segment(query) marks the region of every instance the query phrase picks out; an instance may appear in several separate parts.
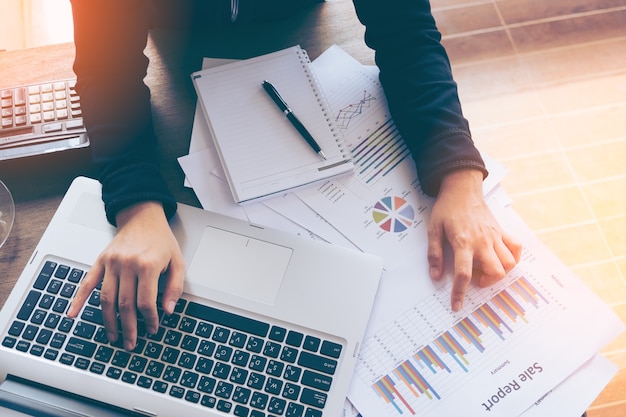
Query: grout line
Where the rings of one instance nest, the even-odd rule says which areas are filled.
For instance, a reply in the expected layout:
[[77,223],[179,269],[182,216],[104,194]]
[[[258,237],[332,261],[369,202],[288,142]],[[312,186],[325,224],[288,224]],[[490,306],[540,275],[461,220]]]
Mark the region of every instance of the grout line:
[[460,9],[468,7],[472,7],[479,6],[491,3],[495,0],[476,0],[474,1],[468,1],[462,4],[443,6],[438,6],[432,7],[432,11],[435,12]]
[[[570,14],[551,17],[542,18],[523,22],[507,24],[504,20],[499,11],[497,9],[498,14],[501,18],[502,26],[472,30],[471,31],[461,32],[446,35],[441,39],[453,39],[468,36],[490,33],[502,30],[515,29],[527,27],[541,24],[557,22],[573,19],[604,14],[608,14],[617,12],[626,11],[626,6],[621,7],[617,7]],[[457,9],[462,8],[465,6],[453,7],[451,5],[450,9]]]
[[[510,193],[511,198],[532,196],[533,194],[564,190],[577,187],[578,184],[586,186],[600,183],[607,179],[603,179],[586,182],[563,184],[561,185],[542,188],[529,191],[518,192],[514,193]],[[621,215],[616,215],[604,217],[597,219],[594,217],[595,220],[603,220],[601,221],[621,219],[626,217],[626,213]],[[565,225],[569,227],[573,225],[579,225],[590,224],[586,220],[585,222],[575,223]],[[554,228],[541,229],[541,231],[548,230],[554,230],[559,227],[555,226]],[[626,178],[626,175],[622,176],[606,178],[615,178],[619,179]]]
[[[508,39],[512,47],[515,54],[519,59],[520,54],[516,44],[510,31],[501,12],[496,0],[493,0],[493,5],[496,13],[501,23],[504,27],[505,32]],[[531,75],[527,70],[527,78]]]
[[[503,163],[507,161],[516,161],[529,158],[557,153],[562,150],[565,153],[599,147],[599,146],[623,142],[626,141],[626,137],[619,137],[617,138],[601,140],[594,143],[584,143],[571,145],[561,148],[548,149],[544,150],[526,153],[500,158],[499,161]],[[619,174],[621,175],[605,176],[600,179],[584,180],[577,181],[580,183],[586,185],[600,183],[607,179],[610,180],[623,178],[626,174]],[[563,157],[568,157],[564,153]],[[474,135],[478,138],[479,138],[479,135]]]
[[[518,54],[521,57],[526,57],[544,55],[565,51],[586,48],[604,44],[617,43],[626,41],[626,36],[621,36],[617,37],[613,37],[599,40],[575,43],[577,44],[555,46],[548,48],[525,51]],[[515,55],[506,55],[497,57],[487,58],[477,61],[471,61],[458,63],[456,64],[452,63],[453,67],[468,67],[478,63],[482,64],[492,62],[507,60],[511,59]]]

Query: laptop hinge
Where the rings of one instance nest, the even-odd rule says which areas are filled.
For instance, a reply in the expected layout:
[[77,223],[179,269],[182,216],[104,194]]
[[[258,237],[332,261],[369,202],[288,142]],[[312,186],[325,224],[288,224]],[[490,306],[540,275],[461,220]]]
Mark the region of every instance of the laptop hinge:
[[129,417],[140,416],[140,414],[125,411],[88,399],[14,376],[8,375],[5,381],[0,384],[0,408],[2,407],[31,416],[44,417]]

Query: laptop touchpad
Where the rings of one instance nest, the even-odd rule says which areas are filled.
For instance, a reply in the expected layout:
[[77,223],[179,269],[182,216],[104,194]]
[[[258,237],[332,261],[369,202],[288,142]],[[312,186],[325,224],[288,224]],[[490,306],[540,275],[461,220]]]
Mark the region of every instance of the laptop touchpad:
[[232,232],[208,226],[204,232],[187,273],[187,280],[191,283],[267,304],[274,304],[292,254],[293,249]]

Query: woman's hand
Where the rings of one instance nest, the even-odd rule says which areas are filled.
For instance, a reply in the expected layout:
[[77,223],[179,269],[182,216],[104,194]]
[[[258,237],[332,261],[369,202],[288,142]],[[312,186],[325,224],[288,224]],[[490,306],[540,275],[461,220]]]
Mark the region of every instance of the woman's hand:
[[141,313],[148,334],[157,333],[158,327],[157,297],[160,276],[164,275],[165,282],[162,299],[163,308],[167,315],[173,313],[175,305],[183,290],[185,265],[181,251],[165,217],[161,204],[157,202],[142,202],[120,211],[117,215],[118,232],[105,250],[101,253],[81,284],[68,311],[68,317],[76,317],[94,288],[102,281],[102,288],[100,298],[104,324],[110,342],[117,341],[119,332],[117,316],[119,312],[125,349],[130,350],[134,349],[137,338],[137,310]]
[[451,304],[453,311],[459,311],[462,307],[464,298],[471,280],[481,287],[486,287],[500,280],[519,262],[522,247],[519,242],[502,230],[483,198],[482,185],[482,172],[471,169],[462,169],[448,174],[443,180],[433,208],[428,228],[428,259],[431,277],[435,280],[442,279],[444,266],[443,253],[444,242],[448,241],[452,249],[454,270],[451,297]]

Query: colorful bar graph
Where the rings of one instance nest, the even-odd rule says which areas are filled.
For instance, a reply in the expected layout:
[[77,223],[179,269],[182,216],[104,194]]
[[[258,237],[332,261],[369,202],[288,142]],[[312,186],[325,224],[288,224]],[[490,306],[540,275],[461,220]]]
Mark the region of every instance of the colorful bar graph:
[[381,176],[385,176],[395,167],[411,154],[405,143],[401,138],[399,132],[393,123],[389,120],[374,131],[362,141],[354,146],[351,150],[358,174],[365,177],[365,183],[371,183]]
[[467,352],[450,332],[449,330],[435,340],[435,343],[443,353],[449,354],[462,369],[467,372],[466,365],[470,364],[469,363],[465,356]]
[[[374,390],[388,403],[392,404],[399,414],[408,413],[415,415],[415,402],[407,401],[412,396],[416,398],[423,397],[432,400],[442,399],[434,386],[446,376],[454,373],[449,363],[456,363],[465,373],[469,372],[470,362],[468,356],[484,353],[489,347],[486,343],[505,339],[507,335],[513,334],[516,326],[523,322],[528,323],[528,307],[540,308],[542,304],[549,304],[548,300],[537,290],[527,278],[521,277],[502,290],[429,343],[421,348],[387,375],[376,381],[373,385]],[[496,337],[485,337],[486,330],[491,330]]]
[[[433,399],[433,394],[435,398],[440,399],[440,396],[414,366],[408,359],[393,371],[409,388],[416,398],[421,394],[425,394],[429,399]],[[415,386],[415,389],[411,388]]]
[[533,304],[536,308],[541,300],[546,304],[548,304],[547,299],[540,294],[535,288],[525,277],[521,277],[512,284],[511,284],[510,288],[514,291],[528,303]]
[[477,318],[484,326],[489,328],[503,340],[504,340],[504,333],[501,328],[502,326],[510,332],[508,333],[512,333],[513,331],[508,325],[493,309],[489,304],[484,304],[480,307],[474,311],[473,316]]
[[395,383],[390,376],[385,376],[378,381],[374,384],[374,388],[381,398],[387,402],[387,403],[392,404],[399,414],[403,414],[402,408],[400,408],[396,402],[396,399],[399,399],[410,413],[414,415],[415,413],[407,401],[403,397],[395,388]]
[[519,317],[520,318],[525,321],[525,311],[522,307],[506,290],[503,290],[492,299],[492,302],[510,318],[515,323]]
[[430,369],[432,373],[437,373],[436,367],[442,370],[446,370],[449,374],[451,372],[450,368],[442,361],[439,355],[429,346],[426,346],[420,350],[414,356],[418,361],[426,365]]

